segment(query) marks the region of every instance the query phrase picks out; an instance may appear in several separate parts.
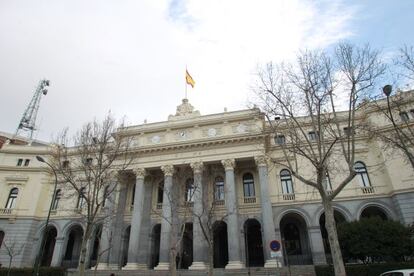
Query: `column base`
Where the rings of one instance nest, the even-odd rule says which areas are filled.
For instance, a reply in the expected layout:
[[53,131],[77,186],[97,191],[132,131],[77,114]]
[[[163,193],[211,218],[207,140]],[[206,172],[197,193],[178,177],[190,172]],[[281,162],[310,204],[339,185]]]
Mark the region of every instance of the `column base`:
[[282,266],[281,262],[277,259],[268,259],[270,260],[266,260],[264,266],[266,268],[275,268],[282,267]]
[[192,270],[206,270],[208,268],[205,262],[193,262],[189,268],[187,269]]
[[127,263],[123,268],[122,266],[122,270],[146,270],[148,269],[146,264],[132,263]]
[[118,265],[114,264],[102,263],[98,263],[95,267],[91,267],[91,270],[94,270],[96,267],[96,270],[117,270],[119,269]]
[[154,266],[154,270],[169,270],[170,266],[171,265],[167,262],[160,262],[155,268]]
[[229,261],[229,262],[225,267],[225,269],[241,269],[245,268],[244,262],[243,264],[241,261]]

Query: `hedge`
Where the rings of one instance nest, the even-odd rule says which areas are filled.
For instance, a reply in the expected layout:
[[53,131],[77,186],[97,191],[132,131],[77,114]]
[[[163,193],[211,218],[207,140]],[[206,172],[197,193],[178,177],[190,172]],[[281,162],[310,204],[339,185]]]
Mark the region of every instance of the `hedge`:
[[[365,264],[352,264],[346,265],[347,276],[379,276],[381,273],[392,270],[414,268],[414,262],[405,262],[403,263],[387,263]],[[315,266],[315,271],[317,276],[330,276],[334,275],[334,271],[333,266],[323,265],[325,266]]]
[[[41,267],[39,271],[39,276],[62,276],[66,275],[66,271],[64,268],[54,267]],[[10,276],[31,276],[33,273],[33,268],[12,268],[10,272]],[[8,270],[8,269],[4,267],[0,269],[0,276],[7,276]]]

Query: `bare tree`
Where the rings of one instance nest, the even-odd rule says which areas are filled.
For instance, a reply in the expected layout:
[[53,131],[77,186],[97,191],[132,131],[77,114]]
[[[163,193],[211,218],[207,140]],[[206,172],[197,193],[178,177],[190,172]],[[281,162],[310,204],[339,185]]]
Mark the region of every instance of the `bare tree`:
[[[133,159],[133,155],[129,152],[130,142],[130,138],[125,136],[115,135],[118,126],[113,118],[109,113],[102,122],[95,120],[84,125],[80,131],[69,140],[66,129],[57,139],[53,154],[53,165],[58,175],[60,184],[67,198],[78,198],[77,205],[77,211],[85,227],[84,234],[82,238],[80,257],[78,267],[79,271],[79,275],[84,275],[87,252],[87,247],[93,235],[93,229],[104,221],[105,217],[112,215],[107,212],[102,212],[105,203],[114,199],[113,194],[117,189],[116,181],[120,176],[129,166]],[[64,146],[71,144],[71,146]]]
[[8,256],[9,258],[8,270],[7,275],[8,276],[10,275],[12,262],[15,257],[22,254],[25,245],[24,243],[19,245],[16,240],[17,239],[8,239],[3,241],[3,246],[4,250]]
[[[279,157],[270,156],[273,162],[289,169],[294,177],[304,184],[312,187],[318,191],[325,212],[326,224],[335,273],[335,275],[346,275],[337,235],[332,202],[335,198],[354,177],[357,173],[354,169],[356,134],[360,131],[357,124],[360,117],[358,110],[363,106],[364,98],[373,88],[377,79],[384,73],[385,67],[379,59],[379,53],[368,46],[360,48],[343,42],[337,46],[332,57],[321,51],[305,51],[300,53],[294,63],[275,65],[271,63],[258,70],[258,78],[254,88],[267,117],[270,127],[268,131],[272,132],[278,145],[274,148]],[[335,176],[333,183],[328,180],[328,172]]]

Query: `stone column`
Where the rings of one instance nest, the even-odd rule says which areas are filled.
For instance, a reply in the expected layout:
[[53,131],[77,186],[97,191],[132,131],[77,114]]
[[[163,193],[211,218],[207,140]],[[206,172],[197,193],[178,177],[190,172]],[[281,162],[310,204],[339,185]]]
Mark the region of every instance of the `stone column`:
[[258,169],[260,186],[260,190],[261,198],[260,197],[261,206],[262,224],[263,242],[264,256],[265,262],[264,267],[276,267],[280,266],[275,259],[270,256],[271,253],[270,246],[269,247],[271,241],[276,239],[275,231],[275,227],[273,219],[272,205],[270,199],[269,194],[268,179],[268,175],[267,160],[265,156],[259,156],[255,158]]
[[229,262],[225,268],[228,269],[237,269],[244,268],[244,264],[241,260],[240,239],[240,232],[238,218],[237,196],[236,191],[235,178],[234,173],[235,159],[227,159],[222,161],[222,163],[225,169],[225,204],[227,211],[227,219],[228,225],[227,229],[228,241],[228,250]]
[[312,257],[314,265],[322,265],[327,263],[326,258],[321,231],[319,226],[314,226],[316,227],[309,227],[308,230],[308,234],[311,245]]
[[138,256],[139,246],[139,240],[141,232],[142,219],[144,210],[144,185],[145,169],[139,168],[134,171],[136,175],[135,194],[133,207],[133,211],[131,223],[131,229],[129,242],[128,253],[128,258],[127,265],[122,269],[130,270],[143,269],[147,269],[147,263],[139,263]]
[[116,210],[115,216],[112,223],[112,236],[110,253],[109,258],[109,268],[112,269],[118,270],[120,265],[121,256],[122,240],[122,236],[124,228],[124,214],[126,206],[127,192],[127,188],[125,184],[119,185],[119,191],[118,202]]
[[56,239],[53,254],[51,264],[52,267],[57,267],[61,266],[62,259],[63,255],[63,251],[64,237],[56,237]]
[[171,236],[172,218],[171,201],[173,196],[172,193],[172,180],[174,169],[172,165],[166,165],[161,167],[164,174],[164,189],[163,193],[162,214],[161,230],[159,264],[153,270],[169,270],[170,262],[169,263],[170,256]]
[[112,226],[113,224],[113,216],[115,205],[115,199],[117,182],[113,181],[110,185],[108,189],[111,192],[105,201],[105,206],[103,207],[103,211],[105,216],[102,228],[99,250],[100,250],[99,254],[101,254],[100,261],[97,265],[97,270],[105,270],[109,269],[109,260],[110,250],[107,249],[111,247]]
[[191,168],[193,169],[194,175],[194,186],[193,203],[194,201],[193,210],[193,262],[189,269],[192,270],[203,270],[207,269],[206,263],[206,259],[208,250],[207,242],[203,234],[201,229],[200,220],[205,221],[203,201],[203,192],[202,181],[203,163],[201,162],[190,163]]

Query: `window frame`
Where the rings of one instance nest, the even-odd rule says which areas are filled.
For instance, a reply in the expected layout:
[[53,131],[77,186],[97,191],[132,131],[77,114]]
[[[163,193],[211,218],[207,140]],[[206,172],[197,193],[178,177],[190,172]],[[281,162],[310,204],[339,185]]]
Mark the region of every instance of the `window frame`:
[[274,138],[274,140],[275,144],[279,145],[283,145],[286,144],[286,139],[285,135],[281,134],[277,135]]
[[409,113],[405,111],[401,111],[400,113],[399,111],[399,116],[402,122],[408,122],[410,119],[408,114]]
[[157,189],[157,203],[159,204],[163,203],[164,191],[164,181],[160,181],[158,184]]
[[[359,184],[360,182],[360,187],[364,188],[367,187],[372,187],[372,186],[367,169],[365,163],[361,161],[356,161],[353,167],[354,171],[360,176],[359,180],[360,178]],[[357,164],[361,164],[363,166],[361,167],[356,167]],[[369,184],[367,185],[366,186],[366,181]]]
[[23,166],[25,167],[29,166],[30,162],[30,159],[25,159]]
[[190,177],[191,178],[187,178],[187,180],[185,182],[185,202],[194,202],[194,193],[195,189],[194,184],[194,179]]
[[[292,175],[289,169],[282,169],[279,174],[280,179],[281,183],[282,190],[282,194],[294,194],[294,190],[293,183]],[[288,174],[283,174],[286,172]]]
[[23,162],[23,158],[19,158],[17,161],[16,166],[22,166]]
[[308,133],[308,137],[310,141],[316,141],[318,139],[318,135],[316,131],[309,131]]
[[[251,197],[255,197],[255,185],[254,176],[252,173],[248,172],[247,172],[242,175],[243,190],[243,194],[245,198]],[[246,186],[247,188],[248,193],[246,195]],[[247,178],[247,176],[251,176],[251,178]]]
[[57,189],[55,193],[53,199],[52,209],[50,210],[57,210],[58,208],[62,193],[61,189]]
[[82,209],[84,206],[86,201],[85,194],[84,196],[86,188],[84,187],[82,187],[79,192],[78,197],[76,208],[78,209]]
[[18,195],[19,191],[20,190],[16,187],[15,187],[10,190],[9,195],[6,202],[5,209],[14,209],[16,205]]
[[216,176],[214,182],[214,200],[216,201],[223,200],[225,199],[224,186],[224,178],[221,176]]

